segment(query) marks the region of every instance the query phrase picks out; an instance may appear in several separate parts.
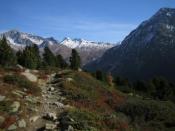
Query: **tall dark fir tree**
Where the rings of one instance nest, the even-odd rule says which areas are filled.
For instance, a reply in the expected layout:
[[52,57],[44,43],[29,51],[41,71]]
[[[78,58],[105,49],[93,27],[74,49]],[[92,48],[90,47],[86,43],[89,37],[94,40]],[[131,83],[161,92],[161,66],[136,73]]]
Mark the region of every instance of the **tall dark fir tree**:
[[41,58],[39,52],[38,46],[34,44],[35,45],[27,46],[26,47],[23,51],[19,51],[17,52],[18,62],[19,64],[28,68],[32,69],[36,69],[40,67],[41,63]]
[[70,59],[70,65],[71,69],[76,70],[78,70],[80,68],[81,64],[81,59],[78,52],[74,49],[72,49],[72,51]]
[[50,66],[55,67],[56,65],[56,60],[55,56],[49,48],[50,47],[45,47],[44,50],[43,58],[43,62],[44,66]]
[[5,37],[4,36],[0,42],[0,65],[8,67],[9,66],[14,66],[16,63],[16,56],[14,52],[10,46],[9,46]]
[[60,54],[56,56],[56,67],[62,68],[62,69],[67,67],[68,65],[64,59],[63,60],[62,54],[61,56]]

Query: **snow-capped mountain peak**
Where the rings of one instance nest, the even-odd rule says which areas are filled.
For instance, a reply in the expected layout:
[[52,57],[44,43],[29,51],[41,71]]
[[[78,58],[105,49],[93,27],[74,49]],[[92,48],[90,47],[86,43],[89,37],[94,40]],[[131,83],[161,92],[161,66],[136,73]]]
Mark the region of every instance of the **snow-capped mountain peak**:
[[103,49],[106,48],[110,48],[114,46],[114,44],[105,43],[101,42],[96,42],[90,41],[83,39],[72,39],[68,37],[67,37],[64,39],[63,40],[60,44],[61,44],[73,49],[74,48],[96,48],[100,49],[99,48]]
[[105,43],[101,42],[96,42],[90,41],[83,39],[72,39],[69,37],[64,38],[61,42],[60,42],[52,37],[46,38],[45,38],[31,34],[21,32],[17,30],[11,30],[9,31],[4,33],[0,35],[0,37],[5,36],[9,42],[10,43],[16,46],[24,46],[34,44],[38,45],[40,47],[44,47],[50,45],[54,45],[59,44],[67,47],[72,49],[76,48],[77,49],[86,49],[91,50],[92,48],[95,49],[108,49],[114,46],[114,44]]
[[100,42],[96,42],[90,41],[83,39],[72,39],[69,37],[64,38],[61,42],[60,42],[52,37],[46,38],[31,34],[21,32],[17,30],[10,30],[10,31],[0,34],[0,37],[5,36],[7,39],[9,43],[17,48],[23,48],[28,45],[34,44],[38,45],[39,48],[44,48],[46,46],[64,46],[70,49],[74,49],[74,48],[78,50],[86,51],[99,50],[106,50],[114,46],[114,44]]
[[37,36],[30,34],[21,32],[17,30],[11,30],[9,31],[4,33],[0,35],[1,37],[4,36],[7,38],[7,39],[11,44],[20,46],[25,45],[37,44],[38,46],[42,44],[44,40],[45,39],[39,36]]

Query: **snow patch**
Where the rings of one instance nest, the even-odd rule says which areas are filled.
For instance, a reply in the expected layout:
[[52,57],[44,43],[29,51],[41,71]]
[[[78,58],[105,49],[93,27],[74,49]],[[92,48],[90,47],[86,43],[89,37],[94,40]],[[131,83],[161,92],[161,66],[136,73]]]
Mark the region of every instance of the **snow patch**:
[[166,28],[171,31],[173,31],[175,27],[172,25],[166,25]]
[[9,37],[7,37],[7,39],[10,43],[11,44],[16,45],[18,44],[14,42],[14,40]]
[[39,39],[35,39],[28,37],[29,40],[33,42],[33,43],[37,45],[41,45],[43,42],[43,40]]
[[171,13],[169,12],[166,13],[167,16],[171,16]]

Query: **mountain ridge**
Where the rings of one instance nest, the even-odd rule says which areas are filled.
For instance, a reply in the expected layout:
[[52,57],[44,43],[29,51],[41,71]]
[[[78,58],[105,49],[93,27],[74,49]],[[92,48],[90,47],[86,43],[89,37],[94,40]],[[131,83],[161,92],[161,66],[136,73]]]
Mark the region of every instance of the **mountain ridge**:
[[103,56],[95,61],[85,66],[85,68],[93,71],[98,69],[106,72],[110,72],[114,75],[117,75],[134,80],[139,79],[148,79],[155,76],[162,76],[172,80],[174,76],[175,72],[174,71],[174,67],[175,63],[173,61],[175,60],[175,56],[174,52],[175,48],[175,18],[175,9],[166,8],[162,8],[154,15],[150,19],[143,22],[125,38],[122,42],[120,46],[114,47],[105,52]]
[[68,38],[64,39],[61,41],[59,41],[52,37],[46,38],[39,36],[31,34],[21,32],[17,30],[10,30],[10,31],[3,33],[0,35],[1,39],[4,35],[6,37],[9,43],[13,49],[17,51],[25,48],[25,46],[28,46],[34,44],[38,45],[39,49],[40,47],[41,52],[43,52],[43,48],[47,46],[51,49],[54,54],[60,54],[68,61],[71,54],[71,51],[72,49],[76,49],[79,53],[82,60],[82,65],[84,65],[88,63],[93,60],[98,59],[96,58],[101,57],[106,50],[114,46],[114,44],[99,42],[95,42],[89,41],[82,39],[72,39]]
[[[84,39],[77,39],[79,38],[72,39],[69,37],[65,37],[60,43],[60,41],[55,39],[54,37],[50,37],[46,38],[36,35],[27,33],[21,32],[17,30],[9,30],[11,31],[6,31],[8,32],[1,33],[1,38],[4,35],[10,42],[11,44],[18,45],[34,44],[37,44],[38,46],[43,45],[44,42],[49,42],[47,43],[51,45],[54,44],[61,44],[73,49],[74,48],[89,47],[87,46],[91,47],[108,48],[112,47],[115,44],[110,43],[100,42],[89,41]],[[26,42],[27,40],[27,44]]]

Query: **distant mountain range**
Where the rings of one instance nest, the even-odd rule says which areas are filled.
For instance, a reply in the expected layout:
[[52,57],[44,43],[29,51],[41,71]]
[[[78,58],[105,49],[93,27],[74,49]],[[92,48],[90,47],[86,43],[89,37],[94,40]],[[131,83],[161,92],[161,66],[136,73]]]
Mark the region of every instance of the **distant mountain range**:
[[25,46],[35,44],[39,47],[42,52],[45,46],[51,47],[50,48],[55,54],[59,54],[63,55],[64,58],[68,60],[69,57],[72,49],[76,49],[79,52],[82,59],[82,63],[83,65],[102,56],[105,51],[110,48],[114,46],[114,44],[99,42],[95,42],[89,41],[82,39],[72,39],[68,38],[68,37],[61,41],[59,41],[53,38],[54,37],[46,38],[26,33],[21,32],[17,30],[10,30],[10,31],[2,33],[0,36],[5,36],[7,39],[12,48],[16,50],[23,49]]
[[149,79],[155,76],[163,76],[171,80],[175,80],[175,9],[166,8],[162,8],[154,15],[150,19],[143,22],[125,38],[121,45],[112,48],[106,51],[104,55],[100,58],[96,60],[85,66],[85,70],[86,69],[93,71],[98,69],[106,72],[110,72],[114,75],[120,76],[128,78],[132,80],[141,79]]

